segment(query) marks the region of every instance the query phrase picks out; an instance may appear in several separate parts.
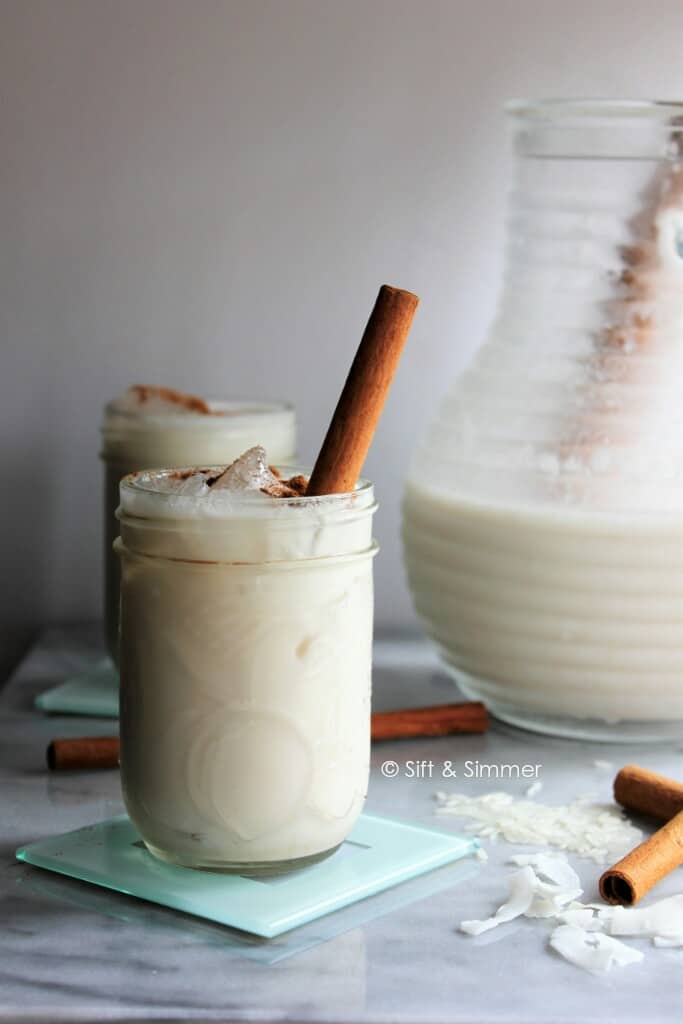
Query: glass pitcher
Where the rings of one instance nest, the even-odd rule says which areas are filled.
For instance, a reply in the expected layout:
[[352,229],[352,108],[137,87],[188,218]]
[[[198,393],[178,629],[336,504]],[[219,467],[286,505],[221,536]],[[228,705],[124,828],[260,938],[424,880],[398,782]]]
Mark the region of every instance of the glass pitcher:
[[412,465],[404,501],[404,550],[408,577],[419,616],[466,696],[485,701],[499,718],[534,730],[584,738],[656,740],[683,736],[683,103],[607,101],[520,101],[508,105],[516,152],[502,296],[488,339],[446,398]]

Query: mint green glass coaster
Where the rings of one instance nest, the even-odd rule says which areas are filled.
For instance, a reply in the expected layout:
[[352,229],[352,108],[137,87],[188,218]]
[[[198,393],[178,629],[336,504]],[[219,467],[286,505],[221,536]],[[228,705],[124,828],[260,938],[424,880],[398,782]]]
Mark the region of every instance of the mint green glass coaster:
[[118,672],[110,658],[103,658],[89,669],[68,679],[63,683],[37,696],[34,705],[41,710],[51,713],[62,713],[109,717],[118,717],[119,709],[119,681]]
[[157,860],[146,849],[126,815],[20,848],[16,854],[17,858],[35,866],[131,895],[266,938],[273,937],[474,852],[477,840],[375,816],[363,814],[348,839],[333,856],[317,864],[274,878],[256,879],[177,867]]
[[353,932],[385,915],[398,912],[414,904],[446,894],[449,901],[454,900],[454,890],[478,876],[482,866],[474,857],[466,857],[456,863],[446,864],[295,928],[276,937],[266,938],[197,917],[183,914],[165,906],[124,897],[98,886],[80,884],[72,878],[49,871],[30,871],[16,879],[26,892],[41,902],[52,901],[63,909],[64,904],[144,928],[148,939],[153,942],[156,936],[162,945],[175,935],[176,941],[210,943],[212,947],[219,945],[225,956],[246,959],[265,965],[272,965],[312,949],[348,932]]

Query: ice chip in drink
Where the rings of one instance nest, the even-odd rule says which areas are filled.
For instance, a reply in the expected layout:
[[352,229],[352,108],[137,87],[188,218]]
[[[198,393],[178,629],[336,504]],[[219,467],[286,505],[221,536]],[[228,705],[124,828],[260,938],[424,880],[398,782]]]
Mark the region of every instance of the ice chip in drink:
[[259,445],[251,448],[244,453],[229,466],[213,483],[212,490],[249,491],[260,491],[264,488],[275,486],[278,482],[278,478],[269,468],[265,449]]
[[173,492],[178,495],[194,497],[199,496],[203,496],[209,492],[209,488],[207,476],[204,472],[196,472],[178,480]]
[[208,476],[204,471],[194,470],[192,471],[179,471],[165,476],[158,476],[155,481],[155,488],[176,496],[187,496],[192,497],[206,495],[209,491]]

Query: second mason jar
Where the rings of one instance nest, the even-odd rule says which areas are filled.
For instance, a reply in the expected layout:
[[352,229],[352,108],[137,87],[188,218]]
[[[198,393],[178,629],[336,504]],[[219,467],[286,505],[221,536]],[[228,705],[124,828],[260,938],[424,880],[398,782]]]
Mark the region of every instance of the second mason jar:
[[293,462],[296,455],[296,418],[294,408],[286,403],[246,400],[206,400],[207,413],[170,408],[165,410],[153,405],[130,405],[129,393],[106,404],[102,426],[104,476],[104,579],[105,635],[108,652],[114,661],[118,661],[119,604],[120,576],[118,559],[114,556],[112,544],[119,531],[115,513],[119,499],[119,482],[124,475],[143,469],[228,463],[255,444],[263,444],[275,462]]
[[235,871],[276,873],[326,857],[344,841],[361,811],[366,793],[369,766],[373,584],[372,516],[376,507],[371,484],[360,481],[354,493],[313,498],[274,499],[257,492],[192,494],[177,490],[171,471],[155,471],[130,475],[121,483],[120,538],[115,544],[122,561],[121,622],[121,772],[126,809],[149,849],[160,858],[180,865]]

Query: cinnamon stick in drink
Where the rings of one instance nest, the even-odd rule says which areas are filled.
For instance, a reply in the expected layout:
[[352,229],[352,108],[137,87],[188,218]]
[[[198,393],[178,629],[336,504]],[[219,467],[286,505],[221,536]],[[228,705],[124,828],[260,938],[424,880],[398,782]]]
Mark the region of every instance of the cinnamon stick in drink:
[[[376,713],[371,716],[371,737],[373,741],[485,732],[489,722],[486,706],[478,702],[467,702],[419,708],[402,709]],[[119,767],[119,738],[115,736],[52,740],[47,751],[48,766],[51,770],[88,769],[109,769]]]
[[380,291],[349,373],[309,481],[306,494],[313,496],[353,491],[366,457],[420,299],[412,293],[383,284]]

